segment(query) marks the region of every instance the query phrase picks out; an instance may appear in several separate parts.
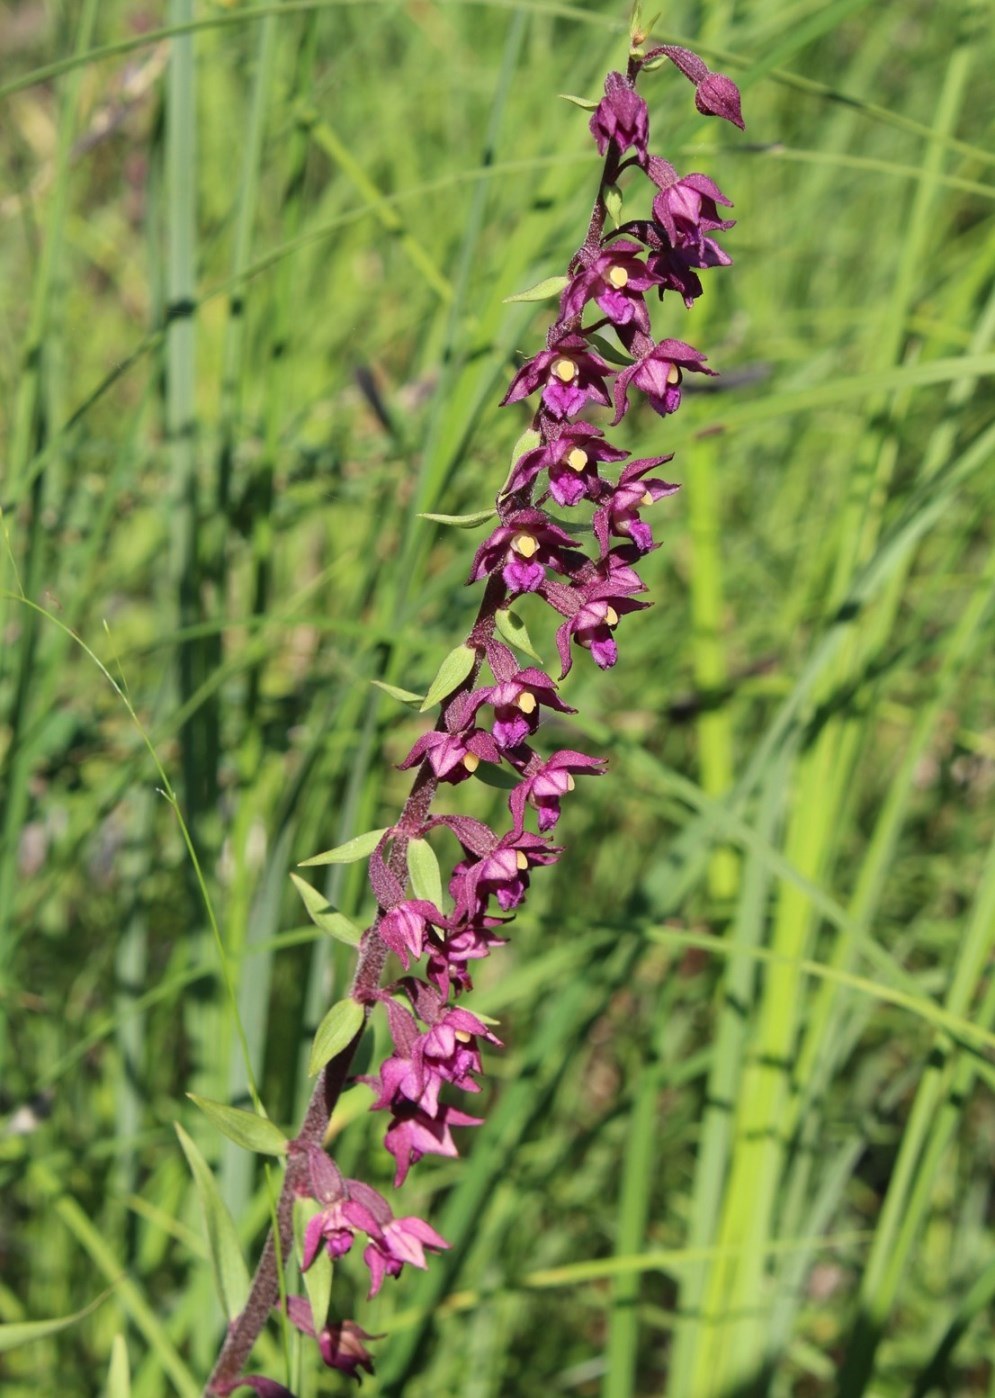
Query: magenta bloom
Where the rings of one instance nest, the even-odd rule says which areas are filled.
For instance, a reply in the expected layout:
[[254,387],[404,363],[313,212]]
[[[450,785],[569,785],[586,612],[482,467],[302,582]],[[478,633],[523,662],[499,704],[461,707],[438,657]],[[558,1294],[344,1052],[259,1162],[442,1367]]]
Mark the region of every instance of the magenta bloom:
[[467,966],[468,961],[486,958],[494,947],[504,945],[506,940],[497,935],[493,929],[504,925],[506,919],[490,916],[482,916],[453,925],[453,930],[441,941],[430,940],[426,973],[429,980],[443,995],[456,994],[474,988]]
[[445,1104],[440,1104],[437,1115],[432,1118],[414,1104],[403,1102],[394,1107],[394,1119],[385,1136],[385,1146],[395,1157],[397,1167],[394,1180],[395,1188],[403,1184],[411,1165],[417,1163],[425,1154],[436,1154],[454,1158],[459,1154],[450,1132],[453,1126],[481,1125],[482,1119],[471,1116]]
[[415,1216],[393,1220],[386,1225],[380,1238],[370,1242],[364,1252],[364,1260],[370,1271],[372,1284],[367,1299],[372,1299],[380,1290],[385,1276],[398,1276],[406,1263],[423,1270],[427,1268],[424,1248],[439,1252],[451,1246],[428,1224]]
[[356,1231],[364,1232],[371,1236],[379,1234],[382,1223],[392,1218],[392,1212],[381,1195],[360,1181],[346,1180],[324,1151],[315,1146],[308,1149],[308,1163],[311,1195],[323,1208],[310,1219],[305,1233],[302,1262],[305,1271],[312,1264],[323,1242],[333,1261],[350,1251]]
[[702,283],[695,270],[730,265],[732,260],[711,238],[702,238],[700,253],[689,247],[673,248],[665,246],[650,254],[648,261],[659,281],[661,292],[669,290],[677,292],[689,308],[703,292]]
[[668,456],[632,461],[622,470],[617,487],[607,490],[605,502],[596,512],[592,523],[604,555],[609,553],[609,535],[613,534],[630,539],[639,553],[646,553],[655,546],[651,529],[640,517],[639,510],[650,505],[659,499],[677,492],[680,487],[660,479],[643,480],[646,473],[672,458]]
[[425,945],[426,928],[430,926],[441,928],[447,927],[447,920],[431,902],[424,900],[406,900],[388,911],[382,916],[377,930],[382,940],[401,960],[406,970],[410,963],[410,958],[416,959],[422,955]]
[[[431,1026],[418,1043],[425,1063],[443,1079],[465,1090],[479,1092],[479,1086],[471,1075],[481,1071],[481,1060],[478,1040],[483,1040],[497,1047],[502,1047],[501,1042],[478,1017],[463,1009],[445,1005],[441,997],[429,986],[415,981],[412,988],[417,997],[419,1012]],[[427,1008],[434,996],[435,1010]]]
[[579,413],[588,401],[610,406],[605,380],[614,372],[604,360],[591,350],[583,336],[574,334],[560,337],[553,346],[528,361],[516,375],[501,402],[501,407],[523,399],[542,387],[542,401],[553,416],[566,419]]
[[461,861],[454,869],[449,888],[459,914],[479,915],[485,911],[488,899],[494,895],[503,911],[510,911],[523,900],[529,886],[529,871],[533,866],[550,864],[556,861],[562,851],[557,847],[549,845],[537,836],[518,831],[503,836],[492,851],[479,858]]
[[501,754],[492,736],[481,729],[474,728],[460,733],[433,731],[423,735],[415,742],[407,757],[398,766],[399,770],[406,770],[426,759],[440,781],[457,784],[471,776],[476,770],[481,760],[496,764],[501,762]]
[[[415,1217],[395,1218],[386,1200],[377,1191],[357,1180],[345,1180],[324,1151],[312,1146],[307,1155],[313,1196],[325,1206],[309,1223],[305,1233],[302,1263],[305,1270],[312,1264],[323,1240],[333,1260],[349,1251],[356,1232],[365,1233],[369,1241],[363,1256],[371,1272],[371,1297],[380,1289],[384,1275],[398,1275],[404,1262],[409,1261],[422,1268],[425,1264],[422,1244],[441,1250],[449,1246],[428,1224]],[[306,1328],[291,1313],[291,1319],[302,1329]]]
[[703,354],[684,342],[668,339],[658,343],[645,355],[618,374],[614,388],[615,415],[613,425],[621,421],[628,407],[627,393],[631,384],[643,392],[652,407],[662,415],[673,413],[679,408],[681,399],[680,387],[684,371],[691,371],[715,376],[715,371],[705,368]]
[[524,509],[513,513],[481,544],[476,553],[469,579],[470,583],[500,568],[502,576],[510,591],[515,594],[538,590],[545,579],[547,566],[568,574],[582,559],[574,547],[574,540],[567,532],[557,526],[540,510]]
[[507,493],[514,493],[529,486],[544,468],[549,471],[550,494],[561,506],[573,506],[586,496],[594,498],[599,480],[596,465],[601,461],[621,461],[629,454],[607,442],[598,428],[583,422],[565,426],[559,436],[549,442],[522,455],[516,463],[507,487]]
[[[323,1360],[327,1367],[339,1370],[360,1381],[359,1369],[365,1369],[370,1375],[374,1372],[372,1359],[363,1342],[374,1337],[350,1320],[324,1327],[322,1331],[316,1334],[310,1303],[305,1297],[287,1296],[287,1315],[298,1330],[317,1340]],[[253,1385],[261,1398],[277,1398],[288,1391],[278,1385],[272,1390],[259,1388]]]
[[613,596],[586,601],[557,631],[556,641],[562,665],[561,678],[567,674],[572,666],[570,638],[589,651],[600,669],[611,668],[617,661],[618,651],[613,632],[622,614],[645,608],[648,604],[625,597]]
[[541,670],[529,667],[494,685],[474,692],[475,707],[486,703],[494,706],[495,716],[491,731],[499,747],[503,749],[515,748],[536,731],[540,721],[542,706],[563,713],[573,713],[577,711],[559,700],[554,682]]
[[607,767],[604,759],[590,757],[576,751],[562,750],[556,753],[516,787],[509,798],[509,806],[518,829],[523,828],[526,803],[537,811],[539,831],[543,833],[554,828],[559,818],[561,797],[574,789],[573,774],[602,775]]
[[693,246],[700,250],[704,233],[732,228],[735,220],[721,219],[716,205],[732,206],[712,180],[700,173],[692,173],[661,187],[653,202],[653,216],[664,230],[673,248]]
[[378,1097],[371,1110],[394,1108],[403,1101],[415,1104],[431,1117],[438,1116],[440,1087],[447,1081],[465,1090],[476,1092],[480,1088],[471,1074],[481,1071],[480,1051],[477,1042],[480,1037],[497,1046],[501,1043],[477,1017],[463,1009],[447,1006],[441,994],[429,984],[409,977],[402,983],[418,1014],[429,1028],[420,1034],[414,1016],[389,995],[384,1000],[396,1052],[387,1059],[381,1067],[379,1079],[363,1079],[379,1087]]
[[636,149],[640,163],[644,165],[647,158],[648,113],[645,101],[639,96],[621,73],[611,71],[606,78],[604,97],[591,117],[590,129],[601,155],[605,154],[611,142],[620,154],[632,147]]
[[637,244],[621,239],[614,242],[571,280],[561,299],[560,314],[563,319],[579,316],[587,302],[593,299],[606,317],[615,325],[633,324],[646,334],[650,334],[650,321],[643,297],[644,292],[658,284],[659,280],[642,261],[642,248]]

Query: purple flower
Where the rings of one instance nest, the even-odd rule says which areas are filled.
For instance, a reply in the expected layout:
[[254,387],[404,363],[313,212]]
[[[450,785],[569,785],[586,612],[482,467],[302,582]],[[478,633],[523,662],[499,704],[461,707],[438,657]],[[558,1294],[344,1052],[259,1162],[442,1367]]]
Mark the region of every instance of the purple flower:
[[637,244],[623,240],[614,242],[571,280],[561,298],[560,315],[563,320],[581,315],[586,302],[593,299],[608,319],[615,325],[634,324],[647,335],[650,331],[650,321],[642,294],[660,281],[642,261],[642,248]]
[[610,72],[606,79],[604,97],[591,117],[590,129],[601,155],[606,154],[610,142],[614,145],[620,155],[634,146],[642,165],[647,159],[648,113],[645,101],[634,91],[632,86],[620,72]]
[[654,219],[661,225],[673,247],[694,247],[701,250],[704,233],[732,228],[735,221],[722,219],[717,208],[718,203],[731,208],[731,203],[707,176],[696,172],[662,185],[653,202]]
[[[371,1336],[355,1323],[349,1320],[333,1325],[326,1325],[321,1332],[316,1334],[310,1303],[305,1297],[287,1296],[287,1314],[295,1327],[318,1342],[322,1358],[327,1367],[339,1370],[360,1381],[359,1369],[365,1369],[370,1375],[374,1372],[372,1359],[363,1342],[379,1336]],[[272,1390],[255,1388],[261,1398],[280,1398],[280,1385]]]
[[383,1197],[360,1181],[346,1180],[323,1150],[313,1145],[308,1151],[308,1164],[311,1196],[323,1207],[310,1220],[305,1231],[302,1264],[305,1270],[310,1267],[323,1242],[333,1261],[350,1251],[356,1231],[360,1231],[372,1236],[379,1234],[383,1222],[393,1216]]
[[613,632],[622,614],[646,608],[647,604],[625,597],[611,596],[593,598],[582,604],[574,615],[557,630],[556,641],[562,665],[561,678],[567,674],[572,666],[571,638],[584,648],[589,650],[600,669],[611,668],[617,661],[618,651]]
[[378,1097],[371,1105],[371,1110],[393,1109],[402,1101],[415,1104],[430,1116],[437,1115],[439,1104],[439,1092],[444,1080],[443,1076],[426,1063],[420,1045],[414,1044],[387,1058],[381,1066],[378,1079],[363,1079],[369,1083],[379,1087]]
[[[371,1273],[371,1298],[379,1290],[385,1274],[398,1275],[404,1262],[409,1261],[420,1267],[425,1266],[422,1244],[441,1250],[449,1246],[428,1224],[415,1217],[395,1218],[389,1204],[377,1191],[357,1180],[345,1180],[326,1154],[316,1145],[307,1151],[312,1194],[325,1207],[309,1221],[305,1234],[302,1261],[304,1270],[311,1266],[323,1240],[333,1261],[350,1250],[356,1232],[365,1233],[369,1241],[363,1255]],[[306,1328],[291,1312],[291,1319],[302,1329]],[[298,1315],[304,1320],[304,1312],[298,1307]]]
[[538,812],[538,825],[541,833],[551,830],[557,823],[560,813],[559,799],[574,788],[573,773],[602,775],[607,764],[604,759],[590,757],[576,751],[560,750],[519,783],[509,797],[509,806],[518,829],[523,828],[526,803]]
[[507,486],[507,493],[514,493],[528,487],[544,468],[549,470],[550,494],[561,506],[573,506],[586,496],[593,496],[598,484],[597,463],[601,461],[621,461],[629,454],[609,444],[598,428],[586,423],[576,423],[564,427],[556,438],[524,454],[517,461]]
[[511,593],[521,593],[538,590],[544,580],[546,566],[562,573],[569,573],[583,557],[575,551],[572,537],[556,525],[541,510],[525,509],[513,513],[478,547],[468,582],[473,583],[486,574],[499,570]]
[[613,424],[620,422],[628,408],[627,393],[631,384],[645,394],[651,406],[659,413],[665,415],[675,412],[680,405],[681,397],[680,387],[684,371],[698,372],[714,376],[716,372],[703,366],[704,355],[684,342],[668,339],[658,343],[646,354],[618,374],[614,388],[615,414]]
[[367,1299],[372,1299],[380,1290],[385,1276],[398,1276],[406,1263],[423,1270],[427,1269],[424,1248],[439,1252],[451,1246],[428,1224],[417,1217],[396,1218],[386,1225],[380,1238],[372,1241],[364,1251],[364,1261],[370,1270],[371,1284]]
[[694,269],[708,269],[718,266],[730,265],[732,260],[711,238],[702,238],[700,252],[688,247],[676,249],[666,246],[652,253],[647,261],[659,279],[661,292],[669,290],[678,292],[689,309],[703,291],[702,284]]
[[408,755],[398,766],[399,770],[406,770],[427,758],[433,771],[440,781],[457,784],[471,776],[476,770],[481,760],[496,764],[501,762],[501,753],[491,735],[482,730],[474,728],[463,732],[451,733],[436,730],[423,735],[416,741]]
[[447,924],[447,920],[431,902],[424,900],[406,900],[383,914],[378,925],[378,934],[384,942],[401,960],[406,970],[410,963],[409,958],[419,958],[424,951],[426,928],[431,925],[443,929]]
[[556,861],[562,851],[533,835],[518,831],[504,836],[489,853],[477,859],[461,861],[454,869],[449,888],[459,914],[478,915],[485,910],[489,897],[495,896],[501,909],[509,912],[523,900],[529,886],[529,870],[536,865],[547,865]]
[[630,462],[623,470],[616,487],[607,489],[605,501],[595,513],[592,526],[605,556],[609,554],[609,535],[613,534],[630,539],[639,553],[646,553],[654,547],[651,527],[641,520],[639,510],[679,490],[680,486],[658,479],[644,480],[645,473],[673,458],[666,456]]
[[394,1119],[385,1136],[385,1145],[396,1161],[395,1188],[403,1184],[411,1165],[417,1163],[425,1154],[436,1154],[448,1157],[456,1157],[458,1152],[451,1133],[452,1126],[481,1125],[481,1119],[473,1117],[445,1104],[440,1104],[437,1115],[433,1118],[413,1104],[402,1102],[395,1107]]
[[448,1082],[470,1091],[480,1090],[470,1074],[481,1071],[480,1052],[477,1041],[481,1039],[500,1048],[502,1043],[477,1016],[462,1008],[449,1005],[432,986],[412,978],[406,978],[405,987],[420,1018],[429,1026],[427,1032],[419,1038],[419,1046],[424,1059]]
[[506,940],[497,935],[493,929],[504,925],[506,919],[490,916],[481,916],[453,925],[453,929],[442,941],[430,940],[426,970],[428,978],[445,996],[472,989],[473,983],[467,968],[468,961],[486,958],[494,947],[504,945]]
[[412,1102],[433,1118],[438,1114],[440,1087],[447,1081],[465,1090],[476,1092],[479,1088],[471,1073],[482,1071],[478,1037],[500,1047],[500,1042],[477,1017],[462,1009],[448,1006],[443,997],[433,986],[413,978],[406,978],[402,983],[418,1014],[429,1028],[420,1034],[414,1017],[395,1000],[383,995],[396,1052],[385,1060],[378,1079],[363,1079],[380,1088],[371,1110],[394,1108],[401,1101]]
[[501,403],[501,407],[526,398],[542,386],[542,400],[550,414],[558,418],[568,418],[578,413],[589,400],[605,406],[611,406],[604,380],[614,372],[607,363],[591,350],[582,335],[573,334],[560,337],[553,345],[530,360],[518,371]]
[[554,682],[541,670],[529,667],[492,686],[477,691],[473,697],[478,705],[486,703],[494,706],[495,716],[491,731],[496,742],[503,749],[515,748],[536,731],[540,721],[540,708],[547,707],[562,713],[573,713],[577,711],[559,700]]

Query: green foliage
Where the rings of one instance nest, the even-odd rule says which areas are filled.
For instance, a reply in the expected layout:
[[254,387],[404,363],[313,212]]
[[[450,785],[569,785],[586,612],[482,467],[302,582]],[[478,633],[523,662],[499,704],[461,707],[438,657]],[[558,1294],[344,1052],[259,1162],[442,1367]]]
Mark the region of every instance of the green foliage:
[[316,1032],[308,1067],[309,1074],[313,1076],[333,1057],[342,1051],[355,1036],[363,1024],[365,1012],[362,1005],[354,999],[348,998],[333,1005],[324,1017]]
[[298,875],[291,873],[290,877],[302,900],[309,917],[316,925],[331,936],[353,947],[358,946],[364,931],[348,918],[333,908],[321,894]]
[[407,849],[407,862],[413,897],[433,902],[438,907],[442,908],[442,878],[438,859],[429,843],[422,839],[414,839],[409,841]]
[[[215,1178],[208,1164],[190,1136],[177,1124],[176,1129],[179,1140],[194,1179],[206,1233],[215,1284],[223,1312],[229,1321],[234,1320],[243,1308],[249,1292],[250,1278],[238,1240],[236,1227],[220,1195]],[[217,1123],[223,1132],[224,1127]]]
[[286,1139],[277,1126],[266,1118],[247,1111],[203,1098],[191,1093],[189,1097],[221,1132],[237,1145],[247,1150],[280,1156],[286,1152]]
[[426,712],[455,690],[469,676],[475,661],[475,651],[469,646],[462,644],[450,651],[441,664],[430,686],[420,709],[422,713]]
[[[280,1169],[225,1138],[185,1094],[299,1121],[315,1029],[335,1004],[340,1035],[363,1013],[347,996],[355,953],[305,918],[286,876],[303,851],[325,848],[306,911],[365,927],[372,906],[363,862],[395,819],[408,785],[395,767],[430,721],[398,706],[467,632],[471,536],[420,519],[484,521],[526,414],[496,406],[517,364],[541,346],[549,307],[504,303],[517,288],[565,268],[585,230],[598,168],[584,113],[554,98],[560,88],[598,94],[605,69],[626,61],[627,5],[170,5],[156,11],[172,42],[123,0],[0,10],[0,384],[0,1183],[4,1247],[0,1310],[3,1398],[198,1395],[226,1324],[211,1272],[259,1254]],[[708,273],[702,302],[654,309],[657,331],[699,346],[722,375],[667,422],[633,411],[622,426],[634,455],[677,453],[667,472],[685,488],[656,508],[651,611],[623,620],[620,666],[603,676],[579,658],[562,692],[580,715],[545,725],[543,739],[609,756],[610,772],[563,803],[564,860],[540,880],[506,947],[480,970],[469,1008],[501,1017],[501,1039],[463,1158],[413,1170],[397,1211],[427,1216],[454,1246],[368,1303],[358,1258],[336,1265],[330,1314],[383,1334],[371,1393],[704,1398],[990,1393],[995,890],[992,393],[995,353],[992,13],[978,4],[744,4],[667,10],[652,42],[687,43],[743,83],[747,139],[694,116],[689,88],[667,63],[646,82],[655,143],[680,171],[706,170],[735,203],[731,270]],[[390,1161],[361,1083],[342,1098],[328,1138],[341,1170],[390,1191]],[[502,635],[526,655],[554,656],[550,618],[527,597],[502,617]],[[478,780],[460,787],[480,818],[500,820],[506,797]],[[258,1346],[258,1368],[286,1377],[281,1328]],[[177,1118],[204,1169],[191,1174],[172,1127]],[[458,851],[439,831],[440,884]],[[307,1370],[295,1392],[340,1391]],[[437,878],[421,851],[414,878],[424,892]],[[623,174],[624,218],[644,213]]]

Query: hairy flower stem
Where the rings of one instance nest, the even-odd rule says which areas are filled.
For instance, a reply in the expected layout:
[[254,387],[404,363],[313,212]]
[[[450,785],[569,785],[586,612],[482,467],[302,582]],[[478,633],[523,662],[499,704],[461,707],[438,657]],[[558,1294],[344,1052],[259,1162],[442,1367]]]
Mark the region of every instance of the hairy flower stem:
[[[286,1168],[276,1210],[275,1223],[269,1230],[243,1310],[229,1328],[204,1392],[206,1397],[226,1391],[243,1370],[254,1345],[280,1295],[279,1271],[290,1253],[293,1237],[293,1206],[307,1180],[307,1147],[322,1145],[332,1113],[347,1082],[352,1062],[364,1029],[320,1071],[298,1134],[288,1145]],[[439,782],[427,759],[418,766],[409,794],[395,827],[397,833],[387,860],[387,868],[402,883],[405,876],[408,841],[427,819]],[[365,933],[349,995],[364,1004],[368,1019],[388,955],[388,948],[376,932],[384,909],[378,909],[377,917]],[[496,612],[507,597],[507,587],[498,574],[490,579],[466,644],[477,652],[473,667],[457,693],[473,687],[483,661],[483,646],[493,634]],[[446,704],[435,728],[444,729]]]

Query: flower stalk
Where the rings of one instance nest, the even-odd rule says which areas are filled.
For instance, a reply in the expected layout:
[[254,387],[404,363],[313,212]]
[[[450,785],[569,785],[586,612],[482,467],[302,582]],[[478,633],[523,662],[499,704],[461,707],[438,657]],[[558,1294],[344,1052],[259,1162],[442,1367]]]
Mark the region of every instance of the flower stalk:
[[[649,111],[635,87],[642,70],[669,60],[694,85],[698,110],[742,125],[736,86],[685,50],[666,45],[644,53],[635,45],[625,74],[610,72],[589,126],[604,163],[586,234],[557,285],[561,303],[542,350],[518,369],[501,403],[508,406],[538,396],[538,404],[495,508],[497,525],[476,551],[468,582],[485,581],[483,597],[434,728],[417,740],[400,767],[415,774],[402,812],[370,855],[369,876],[379,911],[361,941],[350,995],[360,1027],[320,1070],[301,1129],[286,1148],[286,1166],[276,1214],[243,1310],[228,1331],[205,1393],[223,1396],[244,1385],[265,1398],[285,1398],[289,1390],[270,1378],[243,1373],[255,1340],[280,1299],[280,1267],[292,1256],[295,1203],[312,1200],[299,1263],[305,1273],[323,1252],[337,1260],[360,1238],[373,1296],[406,1265],[422,1267],[449,1244],[423,1219],[397,1215],[387,1199],[362,1181],[345,1179],[323,1147],[328,1120],[345,1085],[366,1019],[375,1011],[386,1014],[393,1050],[369,1082],[376,1093],[371,1110],[390,1114],[384,1144],[395,1160],[395,1189],[426,1154],[457,1155],[453,1130],[481,1124],[442,1095],[453,1089],[478,1093],[482,1046],[501,1047],[488,1025],[456,1002],[472,985],[471,964],[504,943],[504,930],[527,896],[532,873],[558,861],[564,850],[550,839],[577,778],[604,774],[606,760],[566,748],[544,756],[530,745],[545,712],[572,713],[552,676],[517,659],[500,626],[514,598],[533,592],[556,614],[560,680],[570,671],[577,648],[605,670],[618,661],[617,631],[625,616],[647,608],[637,564],[658,545],[641,512],[678,489],[654,473],[670,456],[633,460],[582,413],[610,408],[616,427],[639,395],[663,417],[678,410],[685,373],[712,374],[703,353],[679,339],[654,340],[646,297],[653,291],[691,307],[702,290],[698,271],[731,261],[711,235],[732,226],[719,212],[729,202],[705,174],[685,175],[649,151]],[[288,1321],[317,1344],[324,1364],[358,1379],[373,1366],[365,1332],[352,1320],[326,1322],[303,1296],[285,1299]],[[438,786],[468,781],[482,762],[504,769],[514,781],[508,798],[509,830],[499,831],[469,816],[432,814]],[[414,843],[437,831],[455,840],[461,852],[448,881],[449,905],[414,892],[408,860]],[[621,222],[619,180],[628,171],[643,173],[654,187],[650,216]],[[548,502],[570,513],[588,507],[590,549],[548,512]],[[383,984],[392,954],[406,974]],[[605,330],[615,333],[617,349],[602,340]],[[604,471],[624,462],[614,482]],[[479,683],[485,664],[493,683]]]

